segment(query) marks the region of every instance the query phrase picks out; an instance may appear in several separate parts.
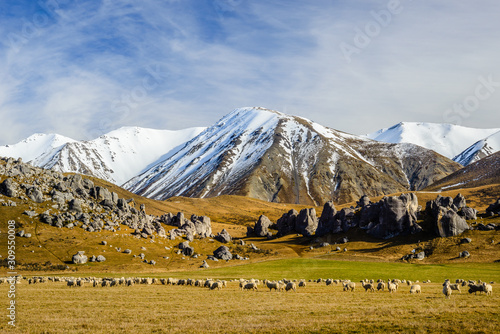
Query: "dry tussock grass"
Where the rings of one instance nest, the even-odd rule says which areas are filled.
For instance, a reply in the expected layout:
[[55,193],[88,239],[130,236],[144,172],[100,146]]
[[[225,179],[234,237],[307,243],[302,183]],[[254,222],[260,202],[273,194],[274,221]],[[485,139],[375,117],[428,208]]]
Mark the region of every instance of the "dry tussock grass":
[[[82,288],[69,288],[63,283],[52,283],[33,285],[23,284],[18,286],[18,324],[17,333],[171,333],[272,333],[377,332],[446,332],[450,333],[479,332],[493,333],[499,329],[500,295],[496,290],[492,296],[461,294],[454,293],[448,301],[442,294],[440,283],[422,284],[422,295],[409,295],[409,286],[403,285],[396,293],[380,292],[373,293],[361,291],[360,282],[355,293],[343,292],[341,286],[327,286],[323,284],[311,283],[296,292],[279,293],[260,287],[258,292],[240,291],[236,282],[231,282],[228,287],[220,291],[215,291],[194,287],[154,285],[150,286],[138,285],[131,287],[97,288],[86,286]],[[0,332],[9,332],[5,320],[0,325]],[[0,294],[6,293],[6,286],[0,286]]]

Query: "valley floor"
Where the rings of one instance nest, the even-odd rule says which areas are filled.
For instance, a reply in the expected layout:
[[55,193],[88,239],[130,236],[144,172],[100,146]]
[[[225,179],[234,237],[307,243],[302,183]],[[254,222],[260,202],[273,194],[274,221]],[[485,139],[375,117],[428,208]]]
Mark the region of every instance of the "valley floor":
[[[289,279],[348,278],[357,283],[355,292],[344,292],[341,285],[308,282],[306,287],[287,292],[271,292],[261,284],[258,291],[240,291],[238,281],[233,281],[220,291],[191,286],[143,285],[108,287],[68,287],[64,282],[50,282],[42,284],[29,284],[24,280],[16,288],[17,327],[12,331],[5,316],[0,324],[0,332],[5,333],[232,333],[309,333],[350,332],[354,333],[409,332],[419,333],[428,332],[453,333],[475,332],[494,333],[500,328],[500,294],[495,283],[492,296],[468,294],[465,286],[460,293],[454,291],[450,299],[446,299],[442,293],[443,278],[481,279],[487,281],[500,281],[500,269],[496,263],[480,263],[445,265],[422,265],[394,263],[355,262],[312,259],[288,259],[201,271],[153,274],[149,277],[205,278],[209,277],[229,280],[241,278],[277,279],[285,277]],[[410,287],[403,283],[396,292],[365,292],[358,281],[362,278],[394,278],[420,280],[430,279],[432,283],[419,283],[423,289],[421,295],[409,295]],[[0,284],[1,309],[7,312],[7,284]],[[129,272],[125,277],[135,275]],[[102,277],[106,274],[95,274]]]

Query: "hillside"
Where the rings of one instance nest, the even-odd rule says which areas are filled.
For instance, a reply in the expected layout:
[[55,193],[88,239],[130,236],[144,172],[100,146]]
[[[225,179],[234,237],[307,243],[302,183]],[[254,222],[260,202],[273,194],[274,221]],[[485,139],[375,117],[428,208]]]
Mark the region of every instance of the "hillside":
[[[474,258],[467,261],[490,262],[499,258],[498,244],[491,243],[492,238],[498,238],[498,231],[468,231],[460,236],[449,238],[435,238],[432,234],[424,233],[383,240],[367,236],[365,232],[356,228],[344,233],[333,234],[318,238],[292,234],[273,239],[246,236],[247,226],[253,226],[260,215],[264,214],[274,222],[291,209],[299,211],[306,206],[278,203],[272,203],[240,196],[223,196],[203,199],[176,197],[162,202],[138,196],[105,181],[93,178],[86,181],[73,174],[64,176],[55,172],[41,170],[10,160],[0,160],[0,171],[5,174],[0,176],[1,189],[0,200],[0,242],[6,243],[8,220],[16,220],[16,232],[23,231],[32,237],[18,237],[16,252],[19,270],[62,270],[68,264],[70,269],[85,272],[159,272],[167,270],[197,270],[203,258],[223,244],[212,238],[195,238],[190,244],[196,251],[197,257],[187,257],[178,253],[178,246],[186,237],[170,238],[162,232],[176,227],[164,223],[158,216],[168,213],[184,212],[185,217],[207,215],[212,219],[211,230],[214,235],[225,229],[237,240],[242,238],[246,245],[240,245],[239,241],[227,244],[232,252],[249,259],[245,261],[210,262],[211,267],[235,266],[241,264],[296,257],[394,262],[415,248],[421,248],[433,254],[424,263],[462,262],[466,260],[456,258],[457,252],[465,247],[457,242],[463,236],[471,237],[474,241]],[[460,191],[467,199],[467,204],[482,211],[499,196],[500,186],[489,186],[440,192],[444,196],[456,196]],[[69,202],[61,203],[58,198],[64,193],[81,199],[82,212],[92,220],[102,220],[104,224],[93,232],[86,228],[85,217],[71,212]],[[121,213],[119,206],[83,195],[87,190],[89,194],[110,193],[114,198],[123,199],[130,204],[128,214]],[[84,251],[89,256],[103,255],[107,260],[102,263],[89,263],[83,266],[75,266],[70,263],[71,258],[77,251]],[[20,185],[15,196],[5,196],[4,181],[10,178]],[[436,199],[437,192],[416,192],[420,205],[425,206],[426,201]],[[53,218],[64,217],[59,227],[42,222],[42,218],[47,210]],[[138,234],[137,218],[145,228],[154,228],[153,234],[145,237]],[[340,243],[344,237],[348,237],[347,252],[335,252],[335,243]],[[478,218],[482,224],[500,224],[499,217]],[[33,185],[42,191],[41,200],[33,201]],[[155,261],[154,267],[137,257],[142,252],[148,261]],[[337,209],[356,205],[355,202],[336,206]],[[319,243],[327,241],[331,246],[318,248]],[[318,218],[322,213],[322,207],[315,207]],[[130,249],[133,254],[124,254],[123,249]],[[93,185],[85,190],[78,185]],[[371,201],[376,202],[382,197],[374,197]],[[115,208],[111,211],[106,205],[110,205]],[[145,213],[141,213],[144,204]]]
[[499,131],[483,139],[478,141],[466,149],[460,154],[453,158],[454,161],[456,161],[465,166],[484,158],[496,152],[500,151],[500,131]]
[[487,185],[500,184],[500,151],[473,163],[449,175],[427,187],[425,190],[435,191],[440,190],[446,190],[466,188],[473,188]]

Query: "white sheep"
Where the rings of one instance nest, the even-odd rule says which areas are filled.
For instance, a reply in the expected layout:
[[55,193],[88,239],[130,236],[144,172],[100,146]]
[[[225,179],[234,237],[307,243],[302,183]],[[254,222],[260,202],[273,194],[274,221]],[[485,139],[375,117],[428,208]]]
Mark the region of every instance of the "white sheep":
[[295,282],[291,282],[287,283],[287,284],[285,288],[286,291],[292,290],[296,292],[296,289],[297,287]]
[[410,294],[420,294],[421,292],[421,286],[417,284],[415,284],[411,286],[410,290]]
[[449,299],[451,295],[452,291],[451,287],[450,286],[449,281],[445,281],[445,283],[443,285],[443,293],[445,296],[445,297]]
[[243,286],[243,290],[253,290],[258,291],[258,288],[256,283],[254,282],[248,282],[250,283],[247,283]]

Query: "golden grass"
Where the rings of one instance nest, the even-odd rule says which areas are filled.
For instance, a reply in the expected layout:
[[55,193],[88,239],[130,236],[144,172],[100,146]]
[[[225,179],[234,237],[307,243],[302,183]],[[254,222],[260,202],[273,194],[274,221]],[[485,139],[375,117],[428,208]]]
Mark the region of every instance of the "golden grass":
[[[343,292],[341,286],[327,286],[323,284],[311,283],[296,292],[278,293],[261,287],[258,292],[240,291],[236,282],[231,282],[228,287],[220,291],[211,291],[204,288],[179,286],[137,285],[131,287],[95,288],[88,286],[81,288],[69,288],[63,283],[52,283],[29,285],[25,283],[18,285],[17,306],[18,315],[16,333],[242,333],[281,333],[285,332],[302,333],[348,332],[367,333],[406,332],[422,333],[426,332],[459,333],[478,332],[495,333],[500,325],[500,294],[495,290],[493,296],[461,294],[454,293],[449,300],[443,298],[441,283],[422,284],[422,295],[409,295],[409,287],[403,285],[397,293],[380,292],[372,293],[361,291],[359,282],[354,293]],[[0,324],[0,332],[11,333],[4,319]],[[6,295],[6,286],[0,285],[0,294]],[[5,298],[1,305],[5,311]]]

